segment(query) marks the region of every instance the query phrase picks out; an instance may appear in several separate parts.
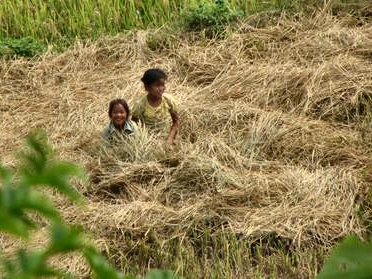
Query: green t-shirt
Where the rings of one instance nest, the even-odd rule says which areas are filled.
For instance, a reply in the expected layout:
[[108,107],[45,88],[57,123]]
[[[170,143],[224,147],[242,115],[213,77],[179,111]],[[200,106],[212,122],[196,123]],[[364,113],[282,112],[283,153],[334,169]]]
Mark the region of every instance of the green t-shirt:
[[145,126],[151,130],[162,131],[171,127],[172,123],[172,119],[171,114],[177,114],[177,108],[176,104],[174,100],[170,95],[163,94],[161,103],[156,107],[151,106],[148,100],[146,95],[140,98],[134,105],[132,111],[132,116],[140,120]]

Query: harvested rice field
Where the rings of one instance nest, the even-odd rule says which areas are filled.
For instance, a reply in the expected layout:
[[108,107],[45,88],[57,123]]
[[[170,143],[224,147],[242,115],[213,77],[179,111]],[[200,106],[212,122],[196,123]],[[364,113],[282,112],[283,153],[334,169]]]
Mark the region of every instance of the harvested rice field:
[[[157,30],[133,31],[114,37],[105,37],[93,42],[78,42],[64,52],[56,54],[49,52],[36,59],[0,60],[0,154],[3,164],[14,165],[16,160],[14,154],[23,144],[24,137],[35,128],[44,128],[59,158],[84,166],[89,179],[73,183],[88,201],[84,207],[75,206],[56,194],[54,199],[69,222],[82,224],[109,260],[121,271],[141,275],[151,268],[168,268],[184,278],[313,278],[320,270],[332,246],[346,236],[353,234],[363,237],[369,233],[371,222],[372,150],[372,21],[351,16],[333,16],[325,12],[318,12],[312,16],[282,17],[264,24],[265,16],[258,15],[250,17],[224,38],[211,39],[198,32],[171,36],[165,27]],[[160,67],[169,74],[166,92],[174,97],[179,105],[181,126],[175,149],[171,151],[165,148],[165,141],[150,135],[142,127],[136,137],[117,148],[107,149],[101,145],[100,133],[108,121],[108,101],[119,96],[131,103],[145,92],[140,79],[144,71],[151,67]],[[77,274],[79,278],[90,278],[89,268],[79,256],[55,259],[55,264]],[[0,244],[7,254],[20,243],[2,234]],[[36,246],[46,242],[43,230],[34,235]]]

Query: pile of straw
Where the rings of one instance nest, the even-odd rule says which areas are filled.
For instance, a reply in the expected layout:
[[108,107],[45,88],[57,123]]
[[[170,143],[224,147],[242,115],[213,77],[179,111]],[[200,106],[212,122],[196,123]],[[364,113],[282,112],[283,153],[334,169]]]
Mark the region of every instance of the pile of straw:
[[[165,243],[174,239],[190,240],[194,229],[213,228],[213,232],[224,231],[254,242],[274,234],[297,247],[327,245],[351,233],[362,235],[365,228],[357,212],[365,188],[371,181],[364,174],[371,169],[372,148],[371,143],[372,73],[371,68],[372,28],[369,22],[359,23],[322,14],[310,19],[291,20],[283,18],[274,26],[256,27],[247,23],[222,40],[208,40],[196,33],[197,39],[172,37],[165,46],[160,43],[167,37],[166,31],[158,30],[155,37],[149,32],[134,32],[121,37],[105,38],[93,43],[80,43],[61,54],[48,54],[33,60],[0,61],[0,109],[1,157],[4,163],[13,164],[12,152],[21,146],[23,137],[32,129],[38,127],[46,130],[53,145],[63,159],[71,160],[85,166],[91,179],[89,183],[76,186],[87,196],[88,206],[82,210],[62,201],[58,201],[68,221],[83,223],[117,262],[123,253],[129,256],[150,232],[156,235],[156,243]],[[182,124],[175,151],[166,151],[164,140],[149,135],[142,128],[136,138],[115,150],[108,150],[99,145],[99,134],[107,122],[108,101],[117,97],[124,97],[131,103],[144,92],[140,79],[143,71],[152,66],[162,67],[170,74],[166,90],[178,100]],[[159,50],[153,47],[159,41]],[[147,45],[151,37],[151,50]]]

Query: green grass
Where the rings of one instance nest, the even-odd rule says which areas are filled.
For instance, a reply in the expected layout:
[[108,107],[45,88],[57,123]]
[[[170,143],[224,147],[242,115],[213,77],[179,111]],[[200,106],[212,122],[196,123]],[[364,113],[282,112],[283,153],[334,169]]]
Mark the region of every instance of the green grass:
[[143,236],[141,242],[134,236],[124,233],[120,242],[113,243],[108,253],[114,255],[121,255],[114,261],[117,267],[127,273],[140,274],[146,271],[143,267],[154,268],[166,268],[174,271],[184,278],[195,278],[195,273],[200,278],[314,278],[321,268],[324,260],[328,253],[329,247],[316,247],[296,248],[289,241],[273,236],[258,240],[252,244],[252,240],[243,238],[226,231],[214,232],[203,227],[202,229],[195,227],[190,229],[181,237],[172,239],[166,242],[159,241],[156,232],[152,231]]
[[[208,36],[214,37],[220,35],[225,30],[225,26],[248,15],[263,11],[270,11],[294,13],[325,5],[323,0],[192,0],[88,0],[84,1],[66,0],[3,0],[0,6],[0,57],[7,57],[20,56],[31,57],[39,54],[46,50],[48,45],[53,45],[55,50],[61,50],[70,45],[77,39],[95,39],[104,35],[114,35],[134,28],[139,29],[154,28],[169,24],[176,33],[183,29],[187,31],[196,31],[205,29]],[[367,0],[336,0],[332,2],[336,10],[342,10],[346,3],[362,3]],[[354,8],[347,8],[349,12]]]
[[26,0],[6,0],[0,6],[0,24],[1,28],[0,33],[0,37],[12,37],[16,38],[28,36],[50,42],[69,39],[80,38],[93,38],[103,34],[112,34],[136,27],[137,28],[145,28],[149,26],[160,26],[173,17],[181,9],[185,6],[188,1],[175,0],[165,1],[148,0],[146,1],[106,0],[86,1],[64,0],[50,0],[46,1]]
[[[192,6],[199,5],[207,7],[216,2],[221,2],[221,0],[206,0],[202,1],[190,0],[146,0],[142,1],[132,0],[88,0],[84,1],[68,0],[3,0],[0,6],[0,38],[17,38],[30,37],[48,43],[67,43],[73,41],[77,38],[95,38],[104,34],[116,34],[125,30],[136,28],[158,27],[179,17]],[[297,11],[307,6],[316,4],[323,5],[323,0],[250,0],[228,0],[231,10],[240,10],[246,15],[265,10],[284,10]],[[345,1],[339,0],[334,2]]]
[[45,51],[46,47],[45,45],[30,37],[23,37],[19,39],[8,38],[2,39],[0,37],[0,56],[6,56],[11,57],[15,55],[27,57],[32,57],[39,54],[43,53]]

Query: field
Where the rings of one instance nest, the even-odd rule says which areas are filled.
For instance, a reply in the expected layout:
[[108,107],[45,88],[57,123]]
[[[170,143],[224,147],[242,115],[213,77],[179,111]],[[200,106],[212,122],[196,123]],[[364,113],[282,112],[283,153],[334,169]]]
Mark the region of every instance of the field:
[[[29,36],[44,41],[54,41],[65,42],[75,38],[90,38],[109,33],[114,34],[133,27],[142,28],[160,26],[172,20],[178,20],[178,15],[197,2],[206,3],[205,7],[208,9],[209,3],[214,2],[209,0],[200,1],[188,0],[163,0],[159,1],[149,0],[141,1],[129,0],[125,1],[119,0],[78,1],[70,0],[27,1],[22,0],[6,1],[0,6],[0,37],[22,37]],[[219,2],[228,3],[231,9],[238,9],[249,14],[269,8],[277,9],[282,8],[296,10],[304,6],[304,2],[311,5],[320,1],[314,0],[274,0],[262,1],[252,0],[248,1],[240,0],[219,0]],[[337,4],[349,1],[338,0]],[[358,2],[363,0],[355,0]]]
[[[120,270],[143,275],[148,268],[167,268],[186,278],[312,278],[319,272],[331,246],[351,233],[365,238],[370,232],[371,221],[372,145],[372,19],[348,15],[333,16],[326,10],[321,10],[311,16],[276,16],[263,13],[250,16],[222,38],[210,39],[202,32],[173,34],[166,28],[130,31],[120,35],[100,38],[94,41],[79,41],[61,53],[48,52],[33,59],[0,60],[0,151],[2,163],[15,165],[14,152],[22,146],[23,138],[34,128],[45,129],[59,157],[86,167],[89,179],[74,183],[87,200],[87,205],[83,208],[72,205],[53,193],[56,202],[70,222],[83,224],[99,247]],[[161,67],[169,73],[166,91],[178,100],[181,113],[181,129],[174,152],[167,150],[163,141],[148,135],[143,128],[135,139],[115,150],[104,149],[100,143],[100,133],[108,120],[107,111],[108,101],[121,96],[131,103],[145,92],[139,78],[148,67]],[[78,274],[82,278],[89,278],[89,270],[79,257],[72,256],[55,260],[55,264]],[[0,245],[7,253],[20,244],[4,235],[0,235]],[[46,242],[45,231],[39,231],[33,236],[38,246]]]

